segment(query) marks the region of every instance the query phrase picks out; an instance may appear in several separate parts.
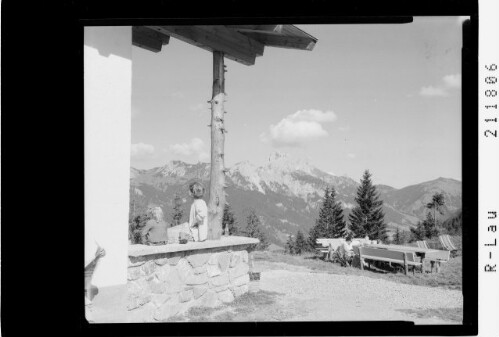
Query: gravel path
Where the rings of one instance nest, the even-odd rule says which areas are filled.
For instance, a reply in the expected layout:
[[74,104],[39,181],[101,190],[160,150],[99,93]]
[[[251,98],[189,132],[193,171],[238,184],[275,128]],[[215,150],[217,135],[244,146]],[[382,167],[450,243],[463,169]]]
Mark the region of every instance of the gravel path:
[[261,271],[260,289],[283,294],[277,297],[277,307],[284,308],[276,319],[304,321],[313,320],[402,320],[413,321],[417,324],[456,324],[456,321],[446,321],[436,317],[428,318],[422,318],[399,311],[405,309],[412,309],[416,310],[448,308],[462,308],[463,302],[462,293],[458,291],[432,287],[427,287],[397,283],[385,280],[359,276],[322,273],[310,270],[304,267],[294,266],[282,263],[265,262],[258,267]]

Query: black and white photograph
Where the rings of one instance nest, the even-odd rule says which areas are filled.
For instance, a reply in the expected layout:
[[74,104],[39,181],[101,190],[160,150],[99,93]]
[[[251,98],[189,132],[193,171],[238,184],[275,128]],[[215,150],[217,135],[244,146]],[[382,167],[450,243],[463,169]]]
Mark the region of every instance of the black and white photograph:
[[407,321],[419,325],[463,325],[462,57],[464,16],[416,16],[399,22],[319,24],[84,26],[85,161],[85,318],[90,323],[248,322],[308,322]]

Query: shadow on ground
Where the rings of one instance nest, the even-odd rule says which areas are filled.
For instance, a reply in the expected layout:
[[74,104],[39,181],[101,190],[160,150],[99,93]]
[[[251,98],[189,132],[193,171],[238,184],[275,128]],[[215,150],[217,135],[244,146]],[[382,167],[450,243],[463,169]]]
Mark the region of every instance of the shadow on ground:
[[252,321],[261,320],[265,313],[269,309],[276,310],[273,306],[276,302],[277,297],[282,296],[282,294],[277,292],[267,291],[260,290],[260,291],[252,293],[247,293],[237,298],[232,302],[215,308],[199,307],[193,307],[186,313],[182,315],[177,315],[169,318],[168,321],[173,322],[189,321],[194,322],[198,322],[225,321],[229,322],[242,321]]

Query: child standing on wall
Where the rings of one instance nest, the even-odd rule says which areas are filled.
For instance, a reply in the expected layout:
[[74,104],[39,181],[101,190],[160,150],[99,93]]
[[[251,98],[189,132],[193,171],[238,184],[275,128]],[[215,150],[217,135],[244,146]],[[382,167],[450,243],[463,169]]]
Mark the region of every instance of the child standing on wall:
[[198,242],[202,242],[207,239],[208,227],[208,213],[207,206],[205,202],[202,198],[204,194],[204,189],[203,185],[198,182],[194,182],[189,185],[189,192],[190,196],[194,199],[190,210],[189,225],[194,241]]

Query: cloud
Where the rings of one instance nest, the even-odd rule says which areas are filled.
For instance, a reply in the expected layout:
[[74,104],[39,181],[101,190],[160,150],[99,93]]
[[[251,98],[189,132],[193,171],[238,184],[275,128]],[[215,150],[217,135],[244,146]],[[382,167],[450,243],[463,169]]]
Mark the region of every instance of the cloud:
[[456,74],[452,75],[448,75],[443,77],[444,85],[449,88],[460,88],[461,86],[461,74]]
[[440,87],[429,86],[427,87],[422,87],[420,91],[420,95],[422,96],[429,97],[444,97],[448,96],[448,94],[446,90],[444,88]]
[[265,142],[271,141],[273,145],[277,147],[284,146],[288,146],[292,147],[301,145],[305,142],[324,137],[328,135],[327,131],[323,127],[321,123],[326,123],[335,121],[337,117],[335,113],[331,111],[324,111],[313,109],[307,110],[300,110],[285,117],[275,125],[270,125],[269,134],[261,134],[260,139]]
[[199,161],[207,161],[209,158],[209,154],[204,143],[201,139],[197,138],[193,138],[190,142],[186,143],[170,145],[167,151],[180,156],[196,156]]
[[143,159],[150,156],[154,155],[155,151],[154,146],[149,144],[142,143],[140,142],[141,143],[132,144],[131,147],[131,157],[135,159]]
[[338,127],[338,130],[342,132],[346,132],[350,130],[350,127],[348,126],[342,126]]
[[356,158],[356,154],[352,153],[348,153],[347,156],[347,157],[351,159],[355,159]]
[[432,85],[428,86],[421,87],[419,94],[424,97],[446,97],[450,95],[452,90],[461,88],[461,74],[450,74],[452,75],[447,75],[442,78],[442,83],[436,86]]

